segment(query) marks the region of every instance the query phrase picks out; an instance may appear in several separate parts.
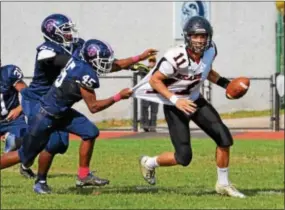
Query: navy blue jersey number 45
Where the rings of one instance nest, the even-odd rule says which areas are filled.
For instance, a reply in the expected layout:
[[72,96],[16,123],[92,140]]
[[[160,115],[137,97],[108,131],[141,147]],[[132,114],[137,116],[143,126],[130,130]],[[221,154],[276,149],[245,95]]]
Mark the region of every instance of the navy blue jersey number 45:
[[[76,64],[74,60],[72,59],[70,59],[63,70],[62,70],[61,74],[60,74],[55,82],[55,85],[56,87],[60,87],[63,81],[67,75],[68,71],[69,71],[73,70],[76,66]],[[94,85],[96,82],[97,81],[90,76],[91,75],[85,74],[80,79],[80,83],[84,86],[88,88],[89,88],[93,89]],[[81,70],[79,69],[78,69],[79,71]]]

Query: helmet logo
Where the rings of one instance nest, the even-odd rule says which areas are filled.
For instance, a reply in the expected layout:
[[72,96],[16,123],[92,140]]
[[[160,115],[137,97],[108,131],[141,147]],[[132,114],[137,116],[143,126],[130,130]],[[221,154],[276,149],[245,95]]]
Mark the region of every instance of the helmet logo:
[[45,27],[48,33],[49,32],[50,32],[54,29],[55,25],[55,21],[56,20],[50,19],[46,21]]
[[89,47],[88,45],[87,52],[88,56],[92,57],[96,55],[97,53],[97,49],[96,45],[90,45]]

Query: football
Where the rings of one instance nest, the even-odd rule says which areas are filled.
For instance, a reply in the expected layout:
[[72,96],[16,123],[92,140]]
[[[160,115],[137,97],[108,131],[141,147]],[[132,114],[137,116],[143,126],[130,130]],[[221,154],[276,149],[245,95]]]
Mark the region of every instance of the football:
[[245,95],[247,92],[250,86],[250,80],[248,78],[244,77],[239,77],[234,79],[228,84],[228,85],[226,89],[226,97],[229,99],[238,99]]

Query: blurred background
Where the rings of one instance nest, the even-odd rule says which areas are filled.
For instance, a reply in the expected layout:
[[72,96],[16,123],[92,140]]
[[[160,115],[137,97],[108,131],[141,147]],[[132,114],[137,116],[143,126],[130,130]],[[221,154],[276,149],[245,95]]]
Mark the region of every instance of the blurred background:
[[[53,13],[62,13],[70,17],[77,25],[80,37],[85,39],[96,38],[109,42],[115,52],[116,58],[123,58],[136,55],[151,47],[159,50],[157,61],[161,58],[167,49],[172,46],[183,43],[183,38],[181,34],[181,26],[187,15],[202,15],[209,19],[212,24],[214,31],[213,39],[218,49],[218,55],[214,64],[214,69],[222,75],[229,78],[244,76],[251,78],[251,86],[246,96],[239,100],[227,100],[223,89],[206,83],[201,91],[221,114],[230,128],[257,129],[271,129],[275,130],[284,129],[284,99],[277,94],[275,87],[275,79],[278,74],[284,74],[284,26],[282,13],[277,8],[284,9],[284,2],[236,2],[214,2],[186,1],[184,2],[35,2],[1,2],[1,55],[3,65],[12,63],[19,66],[23,70],[26,83],[30,82],[33,75],[36,47],[42,43],[43,39],[40,28],[42,22],[45,17]],[[90,114],[84,102],[80,102],[74,106],[104,129],[127,129],[140,130],[141,102],[131,99],[126,101],[122,101],[108,109],[94,115]],[[101,78],[101,87],[97,92],[99,98],[104,98],[112,96],[120,89],[133,86],[141,77],[130,71],[125,70],[118,73],[114,73]],[[162,107],[159,106],[157,126],[159,131],[166,129]],[[195,124],[191,128],[196,129]]]

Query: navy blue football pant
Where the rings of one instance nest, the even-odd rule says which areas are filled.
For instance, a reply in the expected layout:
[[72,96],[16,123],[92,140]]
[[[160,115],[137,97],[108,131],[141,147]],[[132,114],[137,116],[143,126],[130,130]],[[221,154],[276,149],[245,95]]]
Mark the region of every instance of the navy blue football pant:
[[29,166],[34,160],[39,153],[49,144],[49,140],[52,134],[56,131],[61,131],[65,132],[72,133],[79,136],[84,140],[95,139],[99,134],[98,128],[83,115],[73,109],[68,110],[63,117],[57,119],[51,116],[38,104],[35,108],[36,113],[30,120],[27,134],[24,137],[23,143],[19,151],[20,160],[25,166]]
[[[69,144],[69,134],[67,133],[68,132],[55,130],[50,135],[49,141],[45,149],[47,151],[52,154],[63,154],[67,151]],[[35,109],[39,102],[40,101],[32,99],[28,97],[26,97],[23,93],[22,99],[22,103],[21,103],[23,110],[23,111],[27,118],[28,119],[28,124],[30,124],[29,122],[30,122],[32,118],[35,114]]]

